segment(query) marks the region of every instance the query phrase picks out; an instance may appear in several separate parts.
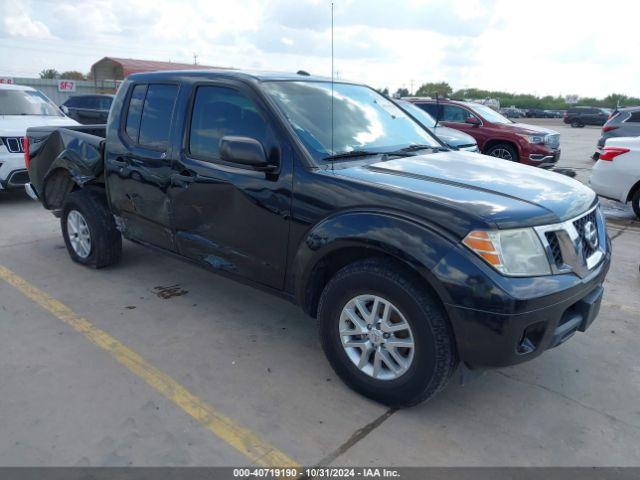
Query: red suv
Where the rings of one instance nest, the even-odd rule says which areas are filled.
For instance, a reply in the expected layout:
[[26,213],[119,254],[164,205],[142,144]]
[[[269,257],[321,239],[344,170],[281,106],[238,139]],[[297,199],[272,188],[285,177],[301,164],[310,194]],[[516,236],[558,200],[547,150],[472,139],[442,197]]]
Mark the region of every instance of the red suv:
[[433,99],[415,98],[406,98],[410,101],[426,111],[443,125],[462,131],[474,137],[480,150],[484,154],[543,168],[550,168],[560,159],[560,135],[555,131],[538,126],[514,122],[487,106],[482,104],[444,99],[437,102]]

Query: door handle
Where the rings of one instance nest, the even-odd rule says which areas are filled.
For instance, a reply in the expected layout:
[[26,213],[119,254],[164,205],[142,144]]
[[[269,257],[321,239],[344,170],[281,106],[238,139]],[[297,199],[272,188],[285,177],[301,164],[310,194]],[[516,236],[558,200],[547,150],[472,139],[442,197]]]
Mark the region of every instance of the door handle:
[[196,182],[197,176],[187,171],[184,172],[173,174],[170,177],[171,185],[186,188],[190,184]]

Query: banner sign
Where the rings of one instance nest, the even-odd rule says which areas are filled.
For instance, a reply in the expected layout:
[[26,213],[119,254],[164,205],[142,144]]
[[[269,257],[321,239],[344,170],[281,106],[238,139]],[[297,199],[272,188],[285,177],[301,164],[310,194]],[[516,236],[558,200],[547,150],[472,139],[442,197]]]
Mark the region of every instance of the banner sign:
[[58,91],[61,92],[75,92],[76,90],[76,82],[73,80],[58,80]]

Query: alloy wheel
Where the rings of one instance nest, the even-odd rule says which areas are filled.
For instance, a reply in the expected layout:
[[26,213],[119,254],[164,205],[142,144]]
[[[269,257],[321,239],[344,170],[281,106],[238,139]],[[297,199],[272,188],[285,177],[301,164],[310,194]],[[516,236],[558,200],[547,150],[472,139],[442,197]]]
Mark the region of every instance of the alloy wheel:
[[91,254],[91,238],[88,225],[82,214],[76,210],[71,210],[67,216],[67,232],[71,246],[76,254],[81,258],[85,259]]
[[389,301],[376,295],[360,295],[348,301],[342,310],[339,322],[339,332],[344,350],[351,361],[358,369],[367,375],[379,380],[394,380],[402,376],[410,367],[414,358],[415,346],[414,338],[410,325],[398,308]]
[[513,157],[511,153],[506,149],[502,148],[498,148],[498,149],[493,150],[490,155],[496,157],[507,160],[513,160]]

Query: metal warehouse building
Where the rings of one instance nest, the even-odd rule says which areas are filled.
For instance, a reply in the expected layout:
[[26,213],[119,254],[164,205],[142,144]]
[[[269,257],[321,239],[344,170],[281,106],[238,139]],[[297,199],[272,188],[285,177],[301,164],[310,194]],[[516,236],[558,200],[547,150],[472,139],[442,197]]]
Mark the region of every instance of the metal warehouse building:
[[202,69],[227,69],[224,67],[220,67],[180,63],[144,60],[109,57],[105,57],[92,65],[91,72],[94,82],[98,85],[105,81],[114,80],[118,81],[122,80],[131,74],[143,72],[167,70]]

